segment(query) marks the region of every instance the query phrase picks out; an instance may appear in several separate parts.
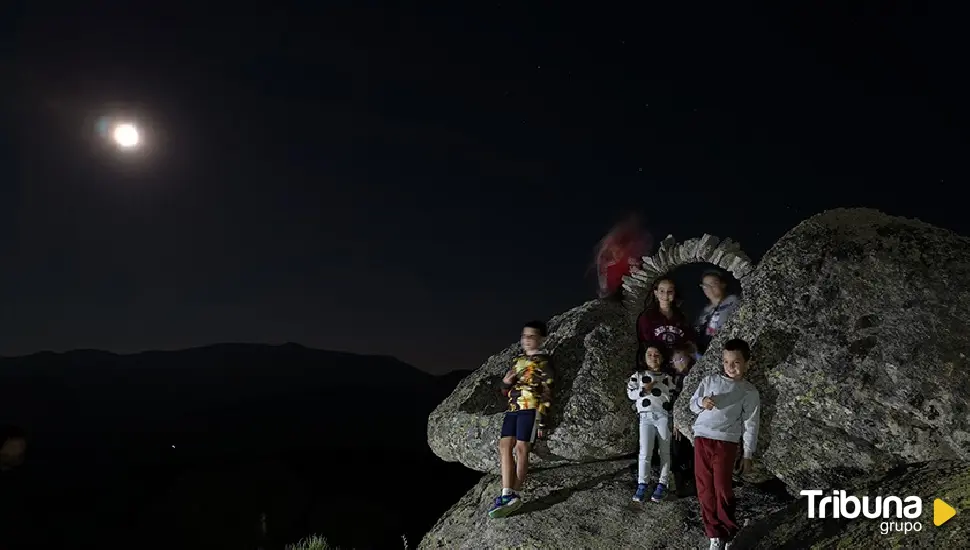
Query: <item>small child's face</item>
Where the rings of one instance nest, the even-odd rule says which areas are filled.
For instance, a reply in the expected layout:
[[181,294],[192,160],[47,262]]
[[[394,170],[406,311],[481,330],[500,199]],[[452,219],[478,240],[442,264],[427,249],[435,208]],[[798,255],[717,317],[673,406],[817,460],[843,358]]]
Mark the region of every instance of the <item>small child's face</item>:
[[661,351],[653,347],[649,347],[645,353],[645,363],[650,370],[659,370],[663,363],[663,355]]
[[687,371],[690,365],[690,358],[688,354],[684,352],[680,351],[674,353],[672,357],[672,363],[675,370],[679,373],[683,373]]
[[525,327],[522,331],[520,341],[521,346],[526,353],[534,352],[540,349],[543,339],[538,329],[529,327]]
[[738,380],[742,379],[747,371],[748,367],[748,362],[744,357],[740,351],[734,351],[724,350],[722,353],[724,373],[731,379]]

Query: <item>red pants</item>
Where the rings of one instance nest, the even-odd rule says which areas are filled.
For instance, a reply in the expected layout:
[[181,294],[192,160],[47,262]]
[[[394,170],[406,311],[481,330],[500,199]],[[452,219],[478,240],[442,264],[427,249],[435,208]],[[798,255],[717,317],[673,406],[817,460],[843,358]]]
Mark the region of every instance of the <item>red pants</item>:
[[736,504],[732,486],[734,465],[739,445],[735,443],[696,437],[694,441],[695,463],[695,482],[706,535],[710,538],[717,538],[727,541],[732,540],[739,530],[735,517]]

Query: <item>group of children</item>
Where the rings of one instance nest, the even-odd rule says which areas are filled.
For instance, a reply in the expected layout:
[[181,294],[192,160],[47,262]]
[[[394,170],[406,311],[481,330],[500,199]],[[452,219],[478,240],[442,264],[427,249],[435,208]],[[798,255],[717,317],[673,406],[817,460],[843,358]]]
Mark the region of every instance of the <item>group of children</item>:
[[[658,503],[665,499],[672,474],[679,491],[692,473],[711,550],[726,548],[738,532],[732,483],[737,462],[741,475],[750,469],[756,447],[759,424],[760,397],[757,389],[744,378],[751,360],[750,346],[742,339],[729,339],[722,347],[722,371],[703,378],[687,404],[695,415],[693,445],[673,424],[673,405],[682,391],[684,381],[699,353],[698,344],[710,339],[739,305],[736,297],[727,295],[724,277],[715,271],[703,275],[701,286],[710,301],[694,327],[690,325],[676,303],[674,281],[666,276],[655,280],[645,308],[637,322],[639,345],[635,371],[626,382],[627,393],[637,413],[640,443],[638,459],[637,487],[632,500],[643,503],[649,491],[650,466],[655,446],[660,458],[659,478],[649,499]],[[488,513],[491,518],[507,517],[523,504],[519,494],[528,470],[529,452],[537,437],[542,437],[551,404],[554,375],[551,356],[541,348],[548,329],[543,322],[535,321],[525,324],[521,336],[522,355],[516,357],[502,381],[509,403],[499,440],[503,492],[495,500]]]

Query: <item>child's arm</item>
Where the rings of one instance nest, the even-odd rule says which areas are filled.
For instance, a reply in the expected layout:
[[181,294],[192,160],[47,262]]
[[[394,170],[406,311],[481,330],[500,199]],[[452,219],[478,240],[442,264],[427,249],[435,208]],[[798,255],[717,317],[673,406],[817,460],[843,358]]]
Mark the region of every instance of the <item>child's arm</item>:
[[513,365],[503,378],[502,383],[502,393],[505,397],[509,397],[512,388],[517,378],[517,374],[516,372],[515,365],[513,362]]
[[537,408],[537,412],[539,416],[539,424],[542,428],[545,424],[544,419],[548,415],[552,405],[553,391],[552,386],[555,380],[555,376],[551,357],[545,359],[541,368],[540,379],[541,390],[540,391],[540,403]]
[[706,397],[708,381],[706,377],[700,382],[689,403],[690,410],[695,414],[699,414],[704,410],[702,406],[701,401]]
[[742,418],[744,422],[743,443],[743,458],[748,459],[752,458],[756,449],[759,430],[760,418],[760,395],[757,389],[753,388],[747,392],[742,403]]
[[642,388],[642,384],[640,383],[640,379],[637,372],[634,373],[629,380],[627,386],[627,390],[628,396],[631,400],[635,401],[640,398],[640,392]]
[[671,402],[675,401],[679,395],[679,394],[682,389],[679,385],[677,379],[673,376],[668,375],[664,380],[664,383],[669,387],[670,399]]

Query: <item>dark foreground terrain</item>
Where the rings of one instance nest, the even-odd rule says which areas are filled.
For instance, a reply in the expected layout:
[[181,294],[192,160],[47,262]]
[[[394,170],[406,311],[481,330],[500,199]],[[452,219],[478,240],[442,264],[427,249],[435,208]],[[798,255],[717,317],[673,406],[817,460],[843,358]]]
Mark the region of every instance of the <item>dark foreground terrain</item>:
[[279,548],[310,534],[323,534],[335,544],[360,548],[402,548],[402,534],[414,545],[444,511],[481,477],[459,465],[444,463],[429,451],[426,441],[427,414],[448,394],[464,373],[435,377],[393,359],[317,351],[294,345],[276,346],[222,345],[176,352],[154,352],[123,356],[91,351],[0,359],[0,421],[16,422],[30,431],[29,457],[25,466],[0,477],[3,504],[0,548],[219,548],[234,549]]

